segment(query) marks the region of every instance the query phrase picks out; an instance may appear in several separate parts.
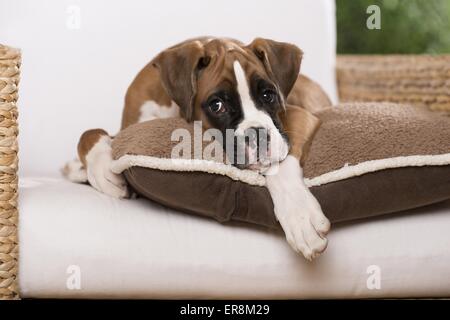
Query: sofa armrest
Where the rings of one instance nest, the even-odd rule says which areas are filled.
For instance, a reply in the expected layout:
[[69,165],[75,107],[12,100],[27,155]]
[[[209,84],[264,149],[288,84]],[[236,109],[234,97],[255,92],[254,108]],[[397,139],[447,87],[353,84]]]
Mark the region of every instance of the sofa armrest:
[[387,101],[427,106],[433,110],[439,110],[450,111],[450,55],[339,55],[337,59],[337,79],[340,102],[351,101]]
[[18,130],[16,101],[18,97],[17,88],[19,82],[21,57],[19,50],[1,45],[0,46],[0,299],[19,299],[17,282],[18,258],[18,248],[17,229],[18,215],[17,202],[18,180],[17,174],[18,164],[18,159],[17,155],[18,147],[17,138]]

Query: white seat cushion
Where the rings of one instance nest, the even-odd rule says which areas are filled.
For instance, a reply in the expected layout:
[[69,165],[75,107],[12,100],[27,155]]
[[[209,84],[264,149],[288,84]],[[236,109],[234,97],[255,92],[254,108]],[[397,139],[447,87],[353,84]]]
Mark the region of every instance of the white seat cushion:
[[[22,297],[147,298],[313,298],[450,296],[450,202],[416,210],[411,213],[334,227],[329,237],[330,243],[324,255],[310,264],[290,249],[282,234],[248,226],[225,226],[211,220],[179,213],[143,199],[117,200],[96,192],[90,186],[73,184],[58,178],[23,178],[20,187],[20,268],[19,272]],[[379,271],[381,289],[368,289],[367,282],[372,267]],[[66,284],[73,270],[80,270],[81,289],[70,290]]]

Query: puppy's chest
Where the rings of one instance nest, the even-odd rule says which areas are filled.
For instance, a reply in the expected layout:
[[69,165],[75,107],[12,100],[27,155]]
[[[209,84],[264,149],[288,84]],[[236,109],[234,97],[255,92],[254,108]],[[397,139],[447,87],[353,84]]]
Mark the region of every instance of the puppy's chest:
[[180,116],[179,115],[179,106],[172,101],[170,106],[161,105],[152,100],[148,100],[143,103],[139,110],[140,113],[138,122],[142,122],[157,119],[176,117]]

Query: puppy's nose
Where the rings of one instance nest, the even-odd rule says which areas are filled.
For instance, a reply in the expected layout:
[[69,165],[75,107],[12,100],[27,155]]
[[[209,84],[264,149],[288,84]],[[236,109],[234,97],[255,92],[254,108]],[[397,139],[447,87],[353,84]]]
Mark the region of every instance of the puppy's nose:
[[250,127],[245,130],[244,133],[246,141],[246,145],[247,144],[249,148],[256,150],[260,150],[264,152],[267,151],[270,140],[270,137],[267,129],[263,127]]

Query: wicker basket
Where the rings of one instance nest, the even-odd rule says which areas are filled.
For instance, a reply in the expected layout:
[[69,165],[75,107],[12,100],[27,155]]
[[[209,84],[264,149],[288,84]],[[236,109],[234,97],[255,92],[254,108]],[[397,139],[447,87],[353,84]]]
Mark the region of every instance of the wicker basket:
[[19,299],[17,283],[18,255],[17,223],[18,219],[17,200],[18,180],[17,176],[18,160],[17,153],[18,149],[17,138],[18,131],[17,118],[17,108],[16,103],[18,96],[17,89],[20,77],[20,70],[21,56],[19,50],[0,45],[0,299]]
[[369,55],[340,55],[337,60],[337,76],[339,97],[341,101],[387,101],[427,106],[433,110],[450,111],[450,55],[440,55],[436,56],[426,55],[389,55],[385,56]]

